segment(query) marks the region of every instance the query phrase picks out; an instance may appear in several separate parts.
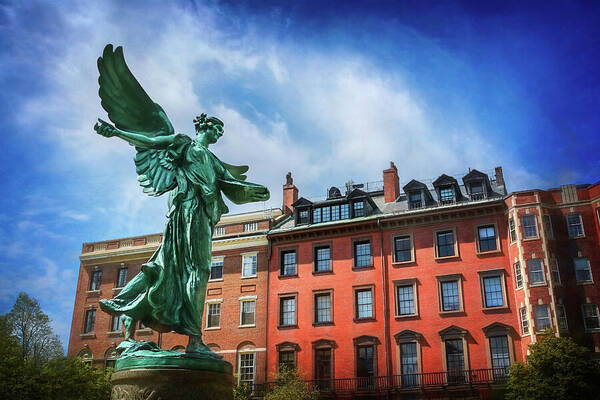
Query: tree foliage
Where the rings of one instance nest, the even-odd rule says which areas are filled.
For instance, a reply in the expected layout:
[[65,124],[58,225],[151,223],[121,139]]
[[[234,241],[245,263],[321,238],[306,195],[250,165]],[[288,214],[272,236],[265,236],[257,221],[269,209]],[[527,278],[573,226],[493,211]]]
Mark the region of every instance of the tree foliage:
[[277,380],[273,388],[268,392],[264,398],[264,400],[317,400],[319,397],[319,391],[310,388],[306,383],[302,381],[296,369],[290,369],[283,367],[279,372],[277,376]]
[[600,367],[597,361],[592,360],[590,351],[584,347],[578,345],[570,338],[565,337],[557,338],[549,330],[539,342],[530,346],[531,353],[526,363],[515,363],[510,370],[510,376],[507,386],[507,393],[506,398],[510,400],[532,400],[553,399],[557,400],[576,399],[587,399],[596,398],[600,390]]
[[63,400],[109,400],[111,391],[110,377],[111,373],[86,365],[83,361],[78,358],[63,359],[53,359],[45,365],[40,374],[40,388],[44,399]]
[[43,312],[37,300],[31,298],[25,293],[21,292],[18,296],[13,308],[7,316],[7,323],[13,336],[18,340],[21,351],[21,359],[29,363],[38,368],[51,359],[63,356],[64,352],[62,345],[57,335],[54,334],[50,326],[50,320],[47,315]]

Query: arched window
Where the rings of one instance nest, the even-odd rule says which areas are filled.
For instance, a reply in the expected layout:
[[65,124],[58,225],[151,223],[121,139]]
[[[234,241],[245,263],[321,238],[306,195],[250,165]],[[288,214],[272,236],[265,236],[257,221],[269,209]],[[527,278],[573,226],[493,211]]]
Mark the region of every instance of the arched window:
[[256,348],[253,342],[243,342],[237,347],[238,383],[240,384],[244,383],[251,386],[254,384],[256,375]]
[[297,366],[297,353],[299,350],[298,344],[289,342],[283,342],[277,345],[276,344],[278,363],[278,372],[284,366],[290,369],[295,369]]
[[449,327],[438,332],[442,342],[442,351],[444,368],[447,373],[448,382],[453,384],[464,383],[468,380],[467,375],[467,370],[469,370],[469,362],[467,340],[468,331],[455,325]]
[[111,346],[105,353],[105,369],[108,368],[115,368],[117,357],[118,359],[118,354],[115,346]]
[[397,349],[399,357],[398,364],[401,376],[401,383],[402,387],[410,387],[420,385],[419,375],[422,371],[421,360],[421,342],[422,336],[420,333],[410,330],[404,330],[394,335],[397,345]]
[[93,357],[93,356],[89,348],[85,348],[78,353],[77,357],[81,359],[82,359],[83,362],[90,366],[92,365]]
[[210,343],[206,345],[210,350],[216,353],[220,351],[221,351],[221,349],[219,345],[214,343]]

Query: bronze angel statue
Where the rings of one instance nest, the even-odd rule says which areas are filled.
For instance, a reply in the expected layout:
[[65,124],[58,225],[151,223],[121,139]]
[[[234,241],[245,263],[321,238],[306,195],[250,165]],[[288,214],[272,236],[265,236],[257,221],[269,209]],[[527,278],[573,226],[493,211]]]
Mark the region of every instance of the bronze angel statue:
[[169,192],[167,221],[161,245],[141,270],[115,298],[101,300],[100,307],[104,311],[123,320],[126,332],[126,340],[120,349],[135,345],[133,334],[137,320],[159,332],[173,331],[190,337],[185,353],[210,353],[202,341],[202,318],[211,260],[211,239],[215,225],[228,209],[222,198],[222,194],[237,204],[269,200],[269,192],[266,187],[245,181],[248,166],[233,166],[220,161],[209,149],[224,133],[222,120],[202,114],[194,119],[196,138],[192,139],[186,135],[175,133],[172,125],[163,109],[149,97],[126,65],[122,47],[114,48],[108,44],[98,62],[101,103],[113,125],[99,119],[93,130],[105,137],[117,136],[135,147],[137,152],[134,160],[139,183],[147,195],[158,196]]

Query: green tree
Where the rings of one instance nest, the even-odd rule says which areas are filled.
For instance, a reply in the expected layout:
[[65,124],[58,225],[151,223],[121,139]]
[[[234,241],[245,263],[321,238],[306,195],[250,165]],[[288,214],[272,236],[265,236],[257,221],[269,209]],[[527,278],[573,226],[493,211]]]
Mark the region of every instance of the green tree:
[[40,374],[40,390],[43,395],[42,399],[65,400],[109,400],[111,391],[110,378],[112,371],[105,372],[99,369],[86,365],[83,361],[78,358],[72,358],[66,359],[53,359],[45,365]]
[[526,363],[516,363],[511,367],[507,390],[506,398],[510,400],[533,400],[552,399],[557,400],[597,398],[600,388],[600,366],[596,361],[592,360],[590,351],[584,347],[578,345],[570,338],[563,337],[559,338],[554,336],[552,332],[548,330],[539,342],[529,346],[531,353]]
[[17,339],[21,352],[21,359],[29,363],[35,367],[40,368],[48,361],[54,358],[64,356],[64,351],[58,336],[54,334],[50,326],[50,320],[47,315],[43,312],[37,300],[31,298],[25,293],[21,292],[18,296],[16,301],[12,309],[7,315],[6,322],[12,335]]
[[302,381],[296,369],[289,369],[284,367],[279,372],[277,376],[277,380],[273,388],[265,396],[264,400],[317,400],[319,396],[319,392],[313,389],[311,390],[306,383]]

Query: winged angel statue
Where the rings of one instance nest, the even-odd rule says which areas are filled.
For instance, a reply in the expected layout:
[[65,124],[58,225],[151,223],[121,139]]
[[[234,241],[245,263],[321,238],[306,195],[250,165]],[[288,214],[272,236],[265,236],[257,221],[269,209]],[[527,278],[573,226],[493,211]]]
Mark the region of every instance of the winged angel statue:
[[207,148],[223,135],[223,121],[202,114],[194,119],[196,138],[192,139],[186,135],[175,133],[172,125],[163,109],[149,97],[126,65],[122,47],[115,48],[108,44],[98,62],[101,103],[113,125],[99,119],[93,130],[105,137],[117,136],[135,147],[137,152],[134,160],[139,183],[147,195],[158,196],[169,192],[167,221],[161,245],[138,274],[114,298],[101,300],[100,308],[113,316],[122,318],[126,332],[126,339],[120,347],[128,352],[136,345],[133,335],[137,321],[160,332],[172,331],[189,336],[186,353],[211,353],[203,343],[201,330],[203,310],[211,259],[211,241],[213,230],[221,215],[229,211],[221,196],[223,194],[236,204],[268,200],[270,195],[266,187],[245,181],[248,166],[232,166],[221,161]]

